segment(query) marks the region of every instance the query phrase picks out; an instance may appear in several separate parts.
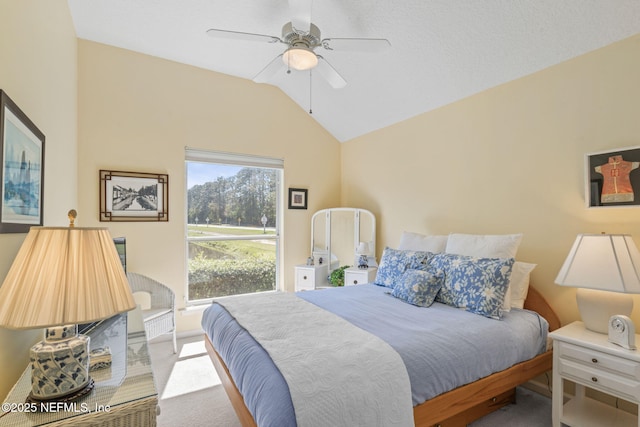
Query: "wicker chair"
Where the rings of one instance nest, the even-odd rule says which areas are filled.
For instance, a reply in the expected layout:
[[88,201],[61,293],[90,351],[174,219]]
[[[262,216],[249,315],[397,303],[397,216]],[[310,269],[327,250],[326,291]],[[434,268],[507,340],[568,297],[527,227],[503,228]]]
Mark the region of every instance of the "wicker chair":
[[150,308],[141,310],[144,322],[147,339],[150,340],[158,336],[171,333],[173,337],[173,345],[174,353],[177,353],[175,310],[175,294],[170,288],[163,284],[146,276],[134,273],[127,273],[128,280],[133,293],[140,292],[148,293],[150,297]]

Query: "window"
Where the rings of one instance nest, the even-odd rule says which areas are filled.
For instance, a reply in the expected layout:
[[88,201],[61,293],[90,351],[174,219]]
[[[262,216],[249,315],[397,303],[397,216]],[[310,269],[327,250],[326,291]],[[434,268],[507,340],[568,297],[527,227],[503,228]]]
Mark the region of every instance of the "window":
[[201,303],[215,297],[277,290],[279,281],[279,231],[281,203],[283,160],[186,149],[186,181],[187,185],[186,240],[188,273],[187,298],[189,303]]

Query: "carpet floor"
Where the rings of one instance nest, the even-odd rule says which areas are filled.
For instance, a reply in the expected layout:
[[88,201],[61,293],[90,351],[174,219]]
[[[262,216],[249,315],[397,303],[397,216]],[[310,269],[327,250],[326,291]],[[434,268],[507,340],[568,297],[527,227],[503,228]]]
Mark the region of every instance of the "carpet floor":
[[[157,419],[159,427],[241,427],[206,351],[202,337],[197,336],[178,340],[178,353],[173,355],[171,341],[155,341],[151,343],[150,350],[161,412]],[[547,427],[551,425],[551,399],[534,392],[520,387],[516,391],[516,404],[509,405],[472,423],[469,427]]]

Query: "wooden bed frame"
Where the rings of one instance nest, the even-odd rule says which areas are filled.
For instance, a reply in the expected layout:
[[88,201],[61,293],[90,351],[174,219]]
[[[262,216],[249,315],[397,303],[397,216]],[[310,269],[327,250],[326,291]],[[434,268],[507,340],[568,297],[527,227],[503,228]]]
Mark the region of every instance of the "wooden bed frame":
[[[444,427],[465,426],[471,422],[510,403],[515,402],[515,387],[531,379],[552,369],[552,349],[529,360],[512,366],[512,367],[440,395],[414,407],[414,422],[417,427],[437,426]],[[214,348],[209,338],[205,334],[205,345],[212,361],[241,424],[244,427],[257,427],[255,422],[232,378],[226,366]],[[551,331],[560,328],[560,319],[538,291],[530,285],[524,307],[538,313],[547,320]]]

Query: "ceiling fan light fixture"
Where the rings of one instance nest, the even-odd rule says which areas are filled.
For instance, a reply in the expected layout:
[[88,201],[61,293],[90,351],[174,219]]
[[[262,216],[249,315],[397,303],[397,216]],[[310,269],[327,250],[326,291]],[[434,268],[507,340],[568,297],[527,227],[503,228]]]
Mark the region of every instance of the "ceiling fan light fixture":
[[284,64],[292,68],[300,71],[304,70],[308,70],[318,65],[318,59],[315,53],[309,48],[305,46],[293,46],[286,50],[282,57]]

